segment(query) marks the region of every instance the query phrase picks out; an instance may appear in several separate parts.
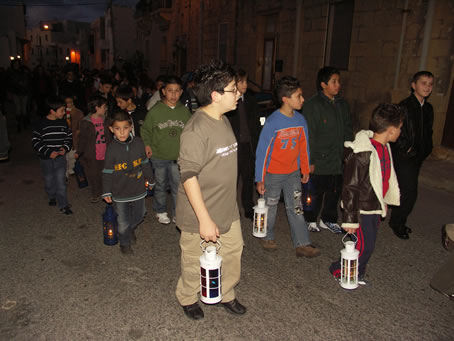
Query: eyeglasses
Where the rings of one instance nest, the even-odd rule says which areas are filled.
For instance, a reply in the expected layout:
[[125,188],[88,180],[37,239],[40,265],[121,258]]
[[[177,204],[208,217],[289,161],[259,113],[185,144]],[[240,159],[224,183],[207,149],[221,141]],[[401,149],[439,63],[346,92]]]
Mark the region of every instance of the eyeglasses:
[[236,89],[238,88],[234,87],[233,90],[226,90],[222,89],[224,90],[220,90],[217,92],[229,92],[235,94],[236,94],[238,90]]

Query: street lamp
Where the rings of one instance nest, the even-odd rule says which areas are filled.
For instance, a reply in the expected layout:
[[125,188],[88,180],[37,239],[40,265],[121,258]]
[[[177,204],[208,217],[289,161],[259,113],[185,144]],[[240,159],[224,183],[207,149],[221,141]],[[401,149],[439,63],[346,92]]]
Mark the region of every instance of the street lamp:
[[49,25],[45,24],[43,26],[44,30],[48,30],[49,29]]
[[17,59],[21,59],[21,56],[19,55],[17,55]]
[[12,61],[16,58],[14,56],[10,56],[10,60]]
[[69,61],[70,58],[67,56],[65,58],[66,61]]

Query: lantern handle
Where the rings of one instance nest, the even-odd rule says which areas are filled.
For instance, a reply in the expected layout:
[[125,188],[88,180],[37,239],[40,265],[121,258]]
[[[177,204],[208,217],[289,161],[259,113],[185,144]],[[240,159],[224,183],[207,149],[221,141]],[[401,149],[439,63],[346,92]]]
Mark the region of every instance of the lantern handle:
[[355,243],[355,245],[358,241],[358,237],[354,234],[345,233],[342,239],[342,242],[345,246],[345,242],[344,240],[346,236],[351,235],[349,236],[354,236],[356,240],[354,241]]
[[[216,247],[216,251],[218,252],[221,247],[222,246],[220,241],[218,239],[215,244],[217,244]],[[204,243],[209,243],[204,240],[203,239],[200,243],[200,248],[201,246],[202,251],[204,251],[203,244]]]

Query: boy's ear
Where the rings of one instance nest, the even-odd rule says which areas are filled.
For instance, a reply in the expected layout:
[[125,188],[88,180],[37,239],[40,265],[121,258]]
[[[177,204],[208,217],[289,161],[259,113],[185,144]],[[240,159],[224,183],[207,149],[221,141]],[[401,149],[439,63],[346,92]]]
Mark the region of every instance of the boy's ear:
[[283,104],[287,104],[287,103],[289,99],[288,97],[284,96],[281,98],[281,103]]
[[324,82],[323,81],[319,84],[321,84],[322,89],[325,89],[329,86]]
[[112,127],[113,126],[109,126],[109,129],[113,135],[114,131]]
[[211,94],[212,103],[214,103],[218,102],[221,96],[219,93],[220,92],[214,91],[212,91]]
[[411,87],[414,91],[416,86],[415,82],[413,82],[411,83]]

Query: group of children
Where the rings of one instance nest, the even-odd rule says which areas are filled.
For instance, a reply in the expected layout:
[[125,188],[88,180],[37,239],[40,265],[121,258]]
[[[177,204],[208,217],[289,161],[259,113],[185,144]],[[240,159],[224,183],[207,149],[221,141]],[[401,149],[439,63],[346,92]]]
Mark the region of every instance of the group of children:
[[[200,241],[221,242],[220,254],[222,258],[222,305],[228,312],[240,315],[246,313],[246,308],[236,299],[234,289],[240,278],[243,243],[237,197],[237,164],[238,144],[229,121],[224,114],[236,108],[240,94],[233,69],[222,61],[214,61],[198,68],[193,75],[194,84],[193,91],[198,101],[199,109],[192,115],[179,101],[182,90],[179,78],[170,77],[162,83],[161,98],[144,117],[136,120],[130,112],[136,110],[122,90],[116,102],[121,109],[105,120],[106,102],[99,96],[89,102],[90,114],[82,120],[75,155],[86,163],[90,182],[102,181],[102,187],[94,184],[93,200],[101,195],[107,203],[114,203],[119,218],[120,247],[124,254],[133,253],[130,245],[135,242],[135,228],[144,219],[146,194],[145,179],[156,179],[154,205],[159,223],[171,223],[166,211],[166,192],[169,187],[173,198],[172,216],[181,232],[179,244],[181,249],[181,271],[175,295],[189,319],[198,320],[204,317],[203,309],[198,305]],[[346,148],[340,197],[343,210],[342,227],[348,234],[356,233],[360,250],[359,275],[363,279],[368,261],[373,251],[379,222],[386,215],[388,205],[398,206],[400,201],[399,186],[394,168],[390,145],[398,139],[406,112],[399,105],[381,104],[373,111],[369,130],[361,130],[352,141],[345,104],[335,97],[339,90],[339,73],[325,70],[320,84],[322,96],[319,106],[331,105],[334,111],[347,117],[341,124],[337,117],[316,114],[308,119],[309,113],[300,114],[304,99],[299,81],[293,77],[283,77],[276,83],[275,93],[281,107],[268,117],[260,135],[256,152],[255,175],[257,193],[264,196],[269,207],[267,236],[261,242],[266,250],[275,250],[274,227],[281,191],[283,196],[296,256],[310,258],[320,256],[320,250],[312,244],[309,232],[319,230],[314,216],[307,226],[302,203],[302,183],[307,183],[317,167],[322,168],[320,175],[333,175],[336,190],[344,149],[330,144],[309,146],[318,136],[312,137],[307,121],[317,120],[333,129]],[[34,146],[39,154],[50,205],[57,205],[66,215],[71,213],[66,196],[64,171],[66,160],[64,155],[72,149],[72,134],[63,118],[65,108],[63,102],[49,100],[50,113],[35,131],[33,137]],[[323,224],[333,232],[338,232],[337,214]],[[323,163],[326,147],[341,164]],[[339,277],[340,264],[337,260],[329,268],[335,278]],[[113,133],[113,142],[108,145],[107,133]]]

